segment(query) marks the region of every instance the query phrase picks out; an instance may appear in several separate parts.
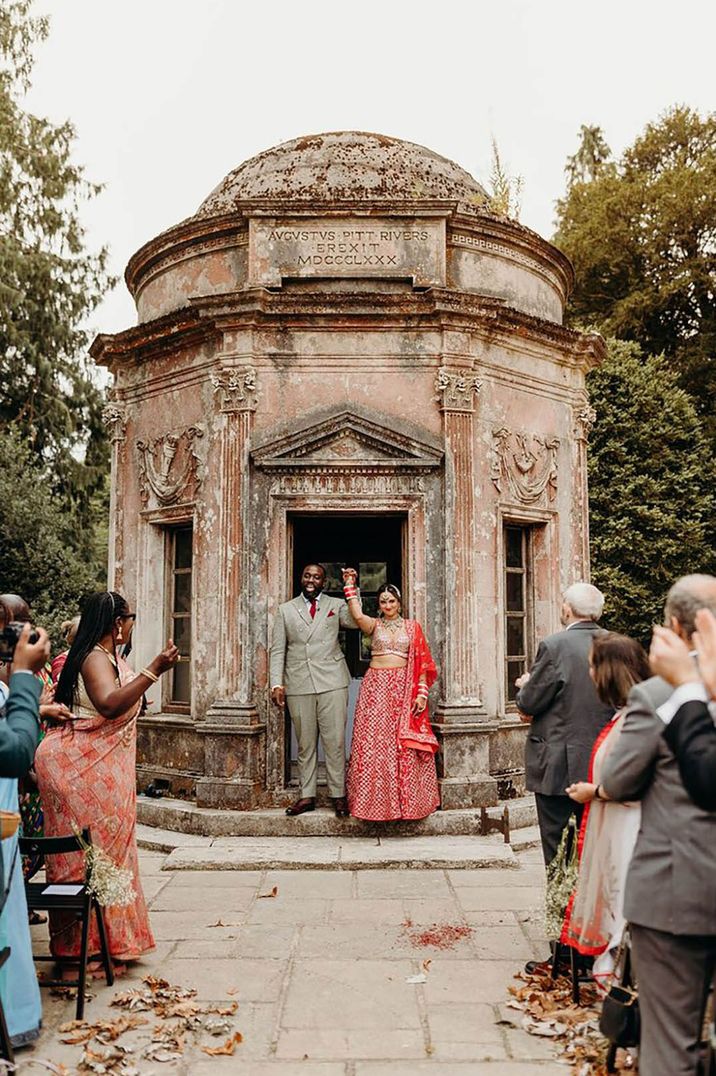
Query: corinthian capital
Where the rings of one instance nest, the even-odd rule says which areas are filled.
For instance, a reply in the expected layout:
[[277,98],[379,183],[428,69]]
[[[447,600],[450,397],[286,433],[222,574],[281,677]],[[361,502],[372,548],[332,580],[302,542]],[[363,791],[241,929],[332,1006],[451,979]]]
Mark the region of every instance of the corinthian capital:
[[102,420],[104,424],[108,429],[110,440],[113,444],[121,444],[125,439],[126,435],[127,415],[126,408],[115,398],[110,397],[102,412]]
[[224,412],[255,410],[258,389],[256,371],[253,367],[236,368],[232,367],[226,367],[211,373],[211,381],[219,400],[220,410]]
[[597,417],[597,413],[593,406],[587,402],[583,405],[574,408],[574,435],[577,440],[588,440],[589,435]]
[[445,367],[441,367],[436,376],[435,386],[440,410],[447,411],[473,412],[475,398],[480,392],[482,385],[481,380],[475,376],[449,372]]

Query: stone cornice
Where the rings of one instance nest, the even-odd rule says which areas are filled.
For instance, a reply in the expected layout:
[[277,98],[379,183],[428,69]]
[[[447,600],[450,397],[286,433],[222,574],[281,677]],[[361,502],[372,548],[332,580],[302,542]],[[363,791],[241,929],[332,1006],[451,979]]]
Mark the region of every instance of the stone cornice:
[[436,216],[448,218],[448,246],[451,242],[451,232],[465,231],[506,247],[505,256],[509,257],[511,247],[516,255],[522,254],[558,276],[566,299],[574,286],[574,271],[570,261],[559,249],[535,232],[516,221],[496,216],[482,207],[474,207],[463,203],[428,200],[404,202],[380,201],[368,204],[360,200],[331,203],[303,201],[261,200],[242,202],[240,210],[226,215],[204,218],[188,218],[147,242],[130,258],[125,271],[125,280],[131,295],[136,296],[145,278],[155,268],[192,253],[194,246],[199,254],[207,245],[229,246],[246,240],[249,217],[299,217],[391,216],[407,218]]
[[90,355],[97,364],[111,369],[115,362],[123,363],[133,356],[137,360],[143,361],[175,349],[205,342],[220,334],[212,320],[203,317],[190,307],[186,307],[181,310],[130,328],[116,334],[98,334],[89,348]]
[[563,291],[565,302],[574,287],[575,279],[574,269],[570,260],[562,251],[537,233],[518,222],[482,213],[479,217],[471,214],[458,213],[451,218],[448,234],[448,246],[457,244],[451,244],[452,234],[464,231],[478,236],[482,239],[506,246],[513,249],[505,251],[505,256],[509,257],[511,252],[520,253],[531,261],[535,261],[553,274],[558,277]]
[[101,334],[92,344],[90,354],[99,365],[112,366],[147,360],[158,354],[204,341],[224,331],[248,326],[271,327],[278,321],[289,321],[291,328],[310,327],[315,331],[335,331],[337,323],[346,328],[367,327],[373,318],[374,326],[386,330],[416,326],[447,327],[475,333],[486,332],[495,337],[525,337],[557,353],[558,360],[589,369],[601,363],[606,355],[604,340],[597,334],[585,334],[511,308],[500,300],[439,288],[404,293],[320,292],[285,288],[278,292],[257,288],[191,300],[182,310],[113,335]]

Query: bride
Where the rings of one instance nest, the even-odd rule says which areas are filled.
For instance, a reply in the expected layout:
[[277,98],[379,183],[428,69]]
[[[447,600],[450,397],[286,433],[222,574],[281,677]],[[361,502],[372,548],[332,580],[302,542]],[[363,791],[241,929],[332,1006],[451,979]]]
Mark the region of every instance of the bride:
[[356,590],[357,573],[353,568],[343,569],[344,592],[352,617],[360,630],[372,637],[372,660],[362,683],[355,714],[352,747],[347,774],[347,791],[350,814],[363,820],[378,821],[424,818],[439,807],[439,798],[435,760],[438,743],[432,730],[427,709],[428,691],[437,678],[437,671],[419,622],[402,617],[400,590],[387,583],[378,591],[379,618],[373,618],[363,614]]

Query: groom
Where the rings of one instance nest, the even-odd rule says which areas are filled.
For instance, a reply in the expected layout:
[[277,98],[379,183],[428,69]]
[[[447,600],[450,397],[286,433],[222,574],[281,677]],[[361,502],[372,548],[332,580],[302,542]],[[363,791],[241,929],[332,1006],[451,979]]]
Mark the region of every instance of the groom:
[[348,817],[348,809],[345,793],[345,731],[350,674],[338,642],[339,630],[356,627],[345,601],[322,593],[327,578],[323,565],[309,564],[302,571],[300,596],[280,606],[274,625],[270,651],[270,678],[272,703],[283,709],[287,702],[299,745],[298,764],[302,796],[285,811],[288,816],[295,816],[315,809],[317,777],[317,740],[319,731],[325,752],[328,789],[337,817]]

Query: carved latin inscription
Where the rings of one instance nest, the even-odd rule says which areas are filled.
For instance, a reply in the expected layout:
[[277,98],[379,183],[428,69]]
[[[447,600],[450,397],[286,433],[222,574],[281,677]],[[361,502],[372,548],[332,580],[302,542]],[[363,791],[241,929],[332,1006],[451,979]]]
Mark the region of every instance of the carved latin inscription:
[[417,286],[445,285],[445,221],[431,219],[358,217],[338,219],[251,219],[249,229],[249,281],[257,285],[280,286],[283,278],[310,277],[388,277],[411,278]]
[[511,431],[505,427],[493,430],[493,449],[494,457],[491,472],[491,478],[499,493],[507,499],[528,505],[536,504],[545,494],[552,501],[557,491],[559,438],[546,440],[537,435]]
[[149,441],[137,440],[141,498],[146,507],[152,493],[160,506],[168,506],[194,497],[203,477],[200,458],[196,450],[196,441],[204,435],[201,427],[193,426],[179,434],[170,433]]

